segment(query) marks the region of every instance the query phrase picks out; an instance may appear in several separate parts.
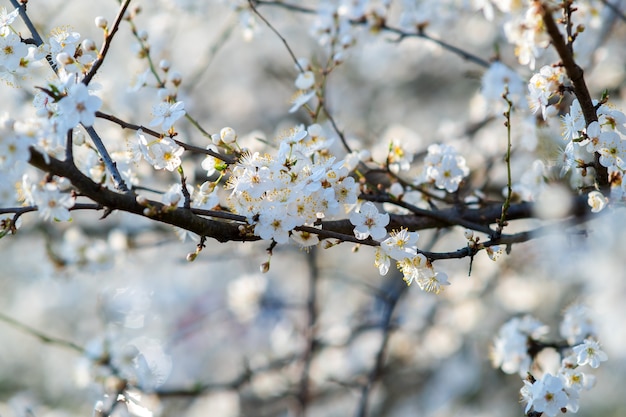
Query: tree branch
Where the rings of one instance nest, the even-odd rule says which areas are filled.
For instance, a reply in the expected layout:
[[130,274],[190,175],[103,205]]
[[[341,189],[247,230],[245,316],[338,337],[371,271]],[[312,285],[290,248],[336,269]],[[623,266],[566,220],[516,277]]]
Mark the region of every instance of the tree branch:
[[[247,231],[241,232],[240,226],[247,224],[244,217],[219,212],[195,210],[180,208],[172,209],[166,208],[159,202],[147,201],[152,209],[146,214],[146,206],[138,203],[134,192],[122,194],[110,190],[95,182],[81,172],[73,163],[43,156],[40,152],[31,148],[30,164],[48,173],[66,178],[85,196],[110,211],[118,210],[138,215],[181,228],[222,242],[233,241],[255,241],[261,239]],[[424,215],[391,215],[388,230],[406,228],[412,231],[472,224],[487,226],[496,223],[501,214],[501,204],[496,203],[481,208],[460,210],[455,207],[431,213],[430,217]],[[322,222],[322,229],[309,226],[301,226],[295,229],[318,234],[322,238],[332,238],[376,247],[379,243],[371,239],[357,240],[353,234],[353,226],[348,219]],[[510,220],[533,218],[533,203],[518,203],[510,206],[507,217]],[[583,220],[590,211],[584,195],[575,199],[570,215]],[[521,235],[503,235],[497,239],[491,239],[491,245],[502,243],[509,244],[529,240],[534,237],[528,233]],[[427,254],[430,259],[437,259],[469,256],[461,250],[451,255]],[[232,221],[219,221],[201,217],[197,214],[211,215],[216,212],[216,217],[228,218]]]
[[[561,33],[552,15],[552,10],[542,2],[540,11],[545,27],[554,47],[558,54],[569,78],[573,85],[574,93],[580,104],[585,121],[585,125],[588,126],[593,122],[598,120],[596,110],[584,78],[584,70],[575,62],[571,46],[573,41],[572,38],[566,42]],[[599,154],[596,152],[594,156],[594,167],[596,171],[597,182],[602,188],[609,184],[608,172],[607,168],[601,165],[599,161]]]
[[189,210],[181,208],[170,210],[164,209],[164,205],[158,202],[150,201],[150,206],[154,208],[152,216],[144,214],[145,207],[136,202],[136,193],[119,194],[93,181],[72,164],[64,162],[52,157],[45,157],[39,152],[31,148],[30,164],[48,173],[67,178],[80,192],[84,196],[112,211],[117,210],[126,212],[149,218],[153,220],[179,227],[199,235],[213,238],[221,242],[234,241],[249,241],[260,240],[257,236],[242,234],[239,230],[239,224],[222,221],[217,221],[200,217]]

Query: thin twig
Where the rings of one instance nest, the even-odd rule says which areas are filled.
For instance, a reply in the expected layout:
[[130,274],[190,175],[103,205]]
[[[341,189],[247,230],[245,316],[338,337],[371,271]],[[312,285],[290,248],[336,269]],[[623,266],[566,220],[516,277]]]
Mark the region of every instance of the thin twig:
[[[142,132],[154,137],[159,138],[163,136],[162,134],[153,130],[140,125],[129,123],[115,116],[98,111],[96,113],[96,117],[104,119],[119,125],[120,127],[130,129],[135,131],[142,130]],[[188,151],[212,156],[223,161],[228,164],[232,164],[236,162],[235,158],[224,155],[209,149],[194,146],[172,138],[178,145]]]
[[273,6],[277,6],[285,9],[291,11],[295,11],[304,13],[309,14],[313,14],[317,12],[314,9],[305,7],[298,5],[286,3],[282,1],[258,0],[252,0],[255,4],[260,6],[264,5]]
[[191,196],[189,191],[187,188],[187,182],[182,165],[179,165],[177,169],[178,172],[180,176],[181,182],[181,190],[184,198],[183,207],[188,210],[191,208]]
[[[0,208],[0,214],[7,214],[12,213],[21,215],[26,213],[38,211],[38,206],[23,206],[21,207]],[[77,203],[68,209],[69,211],[84,210],[101,210],[104,208],[101,204],[87,203]]]
[[[379,30],[399,35],[398,42],[411,37],[424,39],[435,43],[444,49],[466,60],[474,63],[485,68],[489,68],[491,63],[471,53],[444,41],[433,37],[425,33],[423,27],[417,32],[410,32],[384,24],[379,28]],[[315,13],[315,10],[304,7],[286,4],[281,1],[273,1],[249,0],[249,3],[253,1],[260,6],[263,5],[281,7],[290,10],[310,14]],[[362,25],[368,22],[364,19],[350,20],[351,25]],[[264,18],[259,15],[262,19]]]
[[45,343],[59,346],[71,349],[81,354],[85,354],[85,349],[82,347],[72,342],[63,339],[48,335],[25,324],[0,312],[0,321],[7,323],[17,329],[21,330]]
[[425,39],[438,45],[449,52],[459,56],[463,59],[488,69],[491,65],[489,62],[477,56],[458,47],[448,43],[440,39],[435,38],[430,35],[426,34],[425,30],[422,28],[417,32],[408,32],[401,29],[385,25],[380,29],[399,35],[399,36],[396,42],[399,42],[407,38],[415,37]]
[[512,146],[511,139],[511,113],[513,105],[512,101],[508,97],[509,92],[508,90],[508,86],[505,87],[505,92],[502,97],[506,102],[508,107],[504,113],[505,119],[505,124],[507,131],[507,148],[505,156],[505,161],[507,169],[507,195],[502,207],[502,213],[496,229],[496,236],[500,236],[506,224],[506,219],[507,213],[510,207],[512,195],[513,194],[512,187],[511,158],[511,150]]
[[244,216],[232,213],[225,211],[218,211],[199,209],[195,208],[191,208],[191,212],[198,215],[224,219],[226,220],[230,220],[243,223],[247,223],[247,218]]
[[352,153],[352,149],[351,148],[348,144],[344,134],[338,127],[335,121],[330,112],[327,108],[325,102],[323,102],[322,107],[335,132],[336,132],[340,139],[344,147],[348,153]]
[[96,60],[93,65],[88,74],[87,73],[82,81],[85,85],[88,85],[96,74],[99,69],[102,65],[106,57],[113,39],[115,35],[119,29],[120,24],[123,19],[131,0],[125,0],[122,4],[119,10],[111,29],[105,38],[104,42]]
[[254,4],[254,0],[248,0],[249,5],[252,11],[269,27],[282,42],[290,55],[296,66],[297,66],[301,73],[305,72],[294,53],[292,49],[286,40],[280,33],[256,8]]
[[101,118],[112,122],[117,124],[124,129],[130,129],[136,131],[140,130],[144,133],[157,138],[161,138],[163,135],[156,131],[148,128],[142,125],[133,124],[125,121],[113,115],[108,114],[97,110],[96,115],[97,118]]

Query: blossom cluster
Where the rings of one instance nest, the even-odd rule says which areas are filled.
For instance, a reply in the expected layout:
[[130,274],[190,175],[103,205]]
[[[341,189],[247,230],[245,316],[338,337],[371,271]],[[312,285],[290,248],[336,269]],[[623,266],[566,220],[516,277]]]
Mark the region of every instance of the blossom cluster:
[[[513,7],[509,6],[507,11],[517,11],[517,13],[511,13],[510,20],[504,24],[504,30],[508,41],[515,45],[515,52],[518,58],[519,63],[523,65],[528,65],[531,69],[535,68],[536,59],[541,56],[549,42],[549,38],[544,29],[541,14],[540,8],[543,7],[539,2],[534,2],[530,1],[528,7]],[[502,2],[505,3],[513,3],[511,2]]]
[[11,30],[11,26],[19,14],[17,9],[9,13],[3,7],[0,11],[0,73],[5,77],[10,74],[14,74],[19,73],[22,62],[28,55],[30,51],[29,47],[21,41],[21,38]]
[[365,202],[350,215],[350,221],[354,228],[354,234],[357,239],[362,240],[369,238],[381,240],[380,245],[376,250],[375,257],[375,264],[382,276],[387,274],[392,260],[394,260],[398,269],[402,272],[404,281],[409,285],[413,282],[417,282],[418,286],[424,291],[438,293],[442,290],[442,285],[449,285],[446,274],[442,272],[435,272],[431,264],[423,254],[418,253],[417,244],[419,233],[411,232],[404,228],[392,231],[387,238],[383,240],[387,235],[386,227],[389,222],[389,215],[385,213],[381,214],[373,203]]
[[285,133],[282,138],[276,155],[247,152],[234,166],[226,187],[232,190],[228,198],[228,203],[232,212],[245,216],[250,224],[254,224],[254,234],[264,239],[272,239],[278,243],[288,243],[291,232],[297,227],[304,225],[315,225],[319,220],[344,214],[357,202],[359,187],[342,160],[337,161],[335,157],[329,157],[319,152],[328,146],[330,140],[325,137],[321,126],[314,124],[305,129],[302,124]]
[[38,184],[31,184],[28,176],[24,176],[22,184],[22,188],[24,199],[26,203],[37,207],[40,217],[45,220],[68,221],[71,217],[69,209],[73,207],[76,199],[69,191],[69,181],[58,177],[56,180]]
[[562,86],[565,78],[565,73],[563,67],[544,66],[530,78],[528,85],[529,94],[528,99],[529,105],[535,114],[540,110],[543,119],[546,120],[549,110],[553,113],[556,111],[554,107],[550,105],[550,99],[558,94],[560,86]]
[[[626,189],[626,183],[622,181],[626,167],[626,114],[613,106],[605,99],[601,102],[593,99],[596,120],[587,123],[580,102],[574,97],[568,112],[560,116],[561,137],[566,142],[559,163],[561,164],[560,177],[571,174],[570,182],[574,188],[581,188],[594,184],[586,177],[588,168],[594,165],[595,155],[601,168],[607,170],[610,186],[611,199],[605,197],[601,191],[595,190],[588,193],[589,205],[593,212],[599,212],[611,201],[623,201]],[[528,105],[534,114],[541,113],[541,118],[547,122],[557,118],[562,111],[565,92],[571,88],[571,82],[567,77],[563,67],[546,65],[531,77],[528,83]],[[537,159],[532,163],[532,168],[524,172],[519,182],[513,185],[514,194],[525,201],[535,201],[537,196],[544,190],[549,174],[549,167],[543,160]],[[497,79],[509,80],[513,75],[509,74],[502,77],[486,76],[483,80],[483,89],[487,98],[493,96],[494,85],[506,85]]]
[[96,113],[102,105],[102,100],[94,94],[95,89],[82,82],[97,58],[97,53],[94,42],[88,39],[82,40],[78,33],[62,29],[54,31],[47,41],[38,46],[24,43],[13,26],[18,15],[18,9],[10,12],[0,8],[0,76],[10,83],[17,84],[33,69],[48,63],[44,57],[49,56],[49,63],[56,72],[57,78],[38,88],[33,94],[34,117],[21,121],[16,121],[5,115],[1,117],[2,140],[0,144],[0,174],[3,186],[19,184],[20,196],[10,196],[3,191],[2,205],[14,205],[17,201],[36,206],[42,218],[63,221],[71,219],[69,209],[74,205],[75,197],[71,195],[68,185],[61,179],[53,179],[38,183],[26,168],[30,155],[29,148],[33,147],[48,155],[59,157],[65,154],[67,143],[67,133],[81,124],[88,127],[93,125]]
[[[600,345],[594,338],[595,328],[589,317],[589,310],[584,305],[576,304],[566,309],[560,328],[560,335],[566,342],[548,343],[545,338],[549,331],[548,327],[539,321],[529,316],[514,318],[503,325],[494,341],[492,355],[493,365],[500,368],[507,374],[517,373],[524,379],[521,394],[523,400],[526,404],[525,413],[533,412],[542,413],[548,417],[553,417],[566,411],[577,412],[579,407],[579,399],[581,391],[591,389],[594,383],[594,377],[581,370],[582,366],[588,365],[592,368],[596,368],[607,359],[607,355],[600,349]],[[541,363],[537,353],[546,348],[557,349],[561,356],[560,365],[555,373],[546,370],[550,364]]]
[[415,186],[425,183],[433,183],[437,188],[444,189],[448,192],[452,193],[456,191],[463,180],[469,173],[469,169],[466,164],[465,158],[457,153],[457,151],[451,146],[443,144],[433,144],[428,147],[428,153],[424,160],[425,166],[421,176],[414,181]]
[[622,180],[626,167],[626,114],[606,104],[601,104],[595,101],[597,120],[592,122],[585,126],[585,120],[578,100],[574,100],[568,114],[563,117],[563,137],[567,142],[565,153],[566,160],[569,164],[567,168],[576,167],[592,160],[592,154],[599,154],[599,164],[607,169],[611,184],[611,197],[616,200],[622,200],[626,191],[626,185]]

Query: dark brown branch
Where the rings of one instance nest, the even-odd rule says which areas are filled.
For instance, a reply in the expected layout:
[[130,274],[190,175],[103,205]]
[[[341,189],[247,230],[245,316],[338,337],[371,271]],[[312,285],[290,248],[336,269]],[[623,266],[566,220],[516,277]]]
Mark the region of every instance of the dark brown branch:
[[[584,70],[575,62],[571,46],[572,40],[565,40],[562,35],[552,15],[552,10],[543,3],[540,9],[541,14],[546,30],[566,72],[573,85],[574,93],[580,104],[585,121],[587,127],[593,122],[598,120],[596,110],[584,78]],[[599,154],[596,152],[594,163],[598,184],[602,187],[609,185],[608,170],[599,163]]]
[[[149,218],[156,221],[182,228],[202,236],[213,238],[221,242],[234,241],[255,241],[261,238],[252,234],[245,226],[245,218],[235,215],[212,211],[188,210],[183,208],[169,209],[159,202],[148,201],[147,205],[142,205],[137,202],[135,193],[120,194],[98,184],[82,173],[73,163],[62,161],[52,157],[45,157],[39,152],[31,148],[30,164],[48,173],[67,178],[80,193],[108,211],[118,210]],[[405,228],[411,231],[448,227],[468,222],[472,224],[487,226],[496,223],[501,213],[501,204],[497,203],[480,208],[460,210],[456,207],[438,211],[437,218],[420,215],[391,215],[388,230]],[[370,246],[378,246],[378,242],[371,239],[357,240],[353,234],[353,226],[349,220],[322,221],[322,230],[304,225],[295,229],[314,233],[323,239],[333,238],[343,242],[352,242]],[[513,220],[534,217],[531,203],[512,204],[508,212],[508,219]],[[490,241],[485,245],[510,244],[530,240],[536,236],[528,232],[523,234],[505,235]],[[585,195],[574,200],[574,207],[570,215],[578,219],[585,220],[589,210]],[[450,253],[423,253],[431,259],[439,259],[460,258],[471,255],[466,248]],[[231,221],[215,220],[203,217],[198,214],[216,217],[228,217]]]
[[551,41],[559,56],[565,69],[567,74],[573,85],[575,94],[579,101],[585,119],[586,125],[598,120],[595,107],[594,106],[584,78],[584,71],[575,61],[569,44],[563,37],[552,15],[552,11],[544,5],[541,9],[542,18]]
[[112,122],[118,125],[124,129],[130,129],[136,131],[141,130],[145,133],[149,135],[157,138],[161,138],[162,134],[154,130],[148,128],[141,125],[133,124],[125,121],[113,115],[108,114],[97,110],[96,114],[95,114],[97,118],[101,118]]
[[52,157],[45,158],[41,153],[31,148],[30,164],[46,172],[66,178],[79,190],[82,195],[110,210],[118,210],[149,218],[156,221],[176,226],[203,236],[211,237],[221,242],[234,241],[250,241],[259,240],[259,237],[240,233],[238,224],[228,222],[212,220],[200,217],[190,211],[181,208],[169,211],[164,209],[163,203],[149,201],[149,205],[154,208],[154,215],[143,214],[146,207],[137,203],[135,193],[122,194],[112,191],[93,181],[72,164],[64,162]]

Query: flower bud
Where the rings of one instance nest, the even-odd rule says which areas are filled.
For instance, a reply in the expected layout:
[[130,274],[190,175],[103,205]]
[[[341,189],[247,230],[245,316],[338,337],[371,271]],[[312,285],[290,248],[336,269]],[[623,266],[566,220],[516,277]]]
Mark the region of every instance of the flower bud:
[[305,71],[307,72],[301,73],[299,74],[295,82],[296,89],[297,88],[301,90],[307,90],[314,86],[315,80],[315,78],[313,72],[309,71]]
[[84,39],[81,44],[81,48],[85,51],[91,52],[96,50],[96,46],[94,41],[90,39]]
[[170,82],[176,87],[178,87],[182,82],[182,74],[176,71],[170,73]]
[[102,29],[106,29],[108,25],[108,22],[106,18],[102,16],[99,16],[95,18],[95,24],[97,27]]
[[169,71],[171,64],[168,60],[163,59],[159,63],[159,68],[165,72]]
[[74,60],[69,54],[65,52],[60,52],[62,53],[57,54],[56,59],[59,64],[64,65],[62,66],[73,64]]
[[220,132],[220,137],[223,143],[229,144],[232,143],[236,141],[237,137],[235,130],[229,127],[224,127]]

